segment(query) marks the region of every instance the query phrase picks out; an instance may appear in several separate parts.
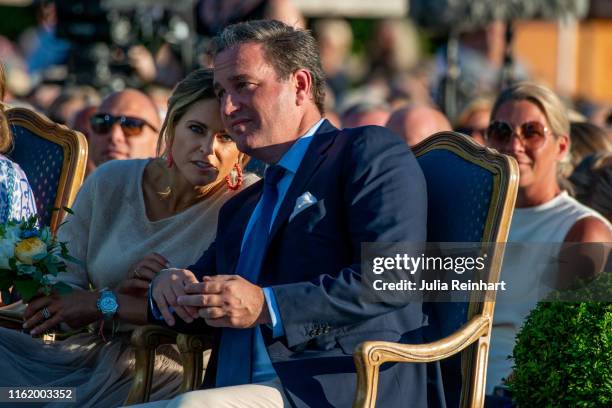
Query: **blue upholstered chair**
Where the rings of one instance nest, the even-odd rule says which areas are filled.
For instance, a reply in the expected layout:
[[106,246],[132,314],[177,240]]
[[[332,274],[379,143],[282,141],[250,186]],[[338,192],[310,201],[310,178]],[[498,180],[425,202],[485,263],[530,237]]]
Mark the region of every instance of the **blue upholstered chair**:
[[[428,194],[428,242],[454,242],[497,243],[506,242],[518,186],[518,167],[513,159],[481,146],[469,138],[456,132],[442,132],[432,136],[415,146],[413,150],[426,178]],[[424,329],[424,335],[429,343],[415,345],[373,341],[364,342],[355,350],[354,357],[358,372],[358,383],[354,407],[375,407],[379,367],[386,362],[420,363],[441,361],[441,378],[446,400],[439,405],[469,407],[483,407],[486,369],[495,297],[487,297],[485,302],[474,294],[466,296],[465,302],[453,302],[427,303],[424,308],[429,316],[430,325]],[[493,246],[490,261],[489,282],[498,282],[503,254],[503,245]]]
[[70,207],[84,178],[87,155],[87,141],[81,133],[69,129],[64,126],[56,124],[45,117],[31,110],[22,108],[13,108],[6,111],[7,118],[14,138],[14,147],[7,155],[23,169],[33,190],[39,215],[43,225],[49,225],[54,234],[64,215],[62,211],[53,211],[53,208]]

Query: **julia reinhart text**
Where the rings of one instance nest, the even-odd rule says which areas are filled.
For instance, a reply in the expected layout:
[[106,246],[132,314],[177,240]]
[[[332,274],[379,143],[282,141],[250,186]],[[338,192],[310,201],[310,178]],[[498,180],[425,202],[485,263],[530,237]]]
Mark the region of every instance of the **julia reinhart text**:
[[471,280],[464,281],[456,280],[451,280],[450,284],[440,280],[427,281],[421,280],[420,285],[415,282],[407,280],[402,280],[395,282],[385,282],[382,280],[375,280],[372,287],[377,291],[417,291],[446,291],[450,290],[455,291],[480,291],[497,290],[506,291],[506,281],[491,283],[481,280],[472,282]]

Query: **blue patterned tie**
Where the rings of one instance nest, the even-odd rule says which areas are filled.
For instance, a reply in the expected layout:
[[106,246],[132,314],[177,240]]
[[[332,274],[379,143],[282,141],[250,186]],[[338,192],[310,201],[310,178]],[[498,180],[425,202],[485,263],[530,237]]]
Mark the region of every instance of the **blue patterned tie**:
[[[274,164],[265,171],[261,210],[257,219],[244,243],[238,262],[235,273],[253,283],[257,282],[268,242],[270,226],[273,213],[278,200],[277,184],[284,174],[285,168]],[[252,357],[254,329],[244,329],[222,328],[216,382],[217,387],[247,384],[251,382],[253,355]]]

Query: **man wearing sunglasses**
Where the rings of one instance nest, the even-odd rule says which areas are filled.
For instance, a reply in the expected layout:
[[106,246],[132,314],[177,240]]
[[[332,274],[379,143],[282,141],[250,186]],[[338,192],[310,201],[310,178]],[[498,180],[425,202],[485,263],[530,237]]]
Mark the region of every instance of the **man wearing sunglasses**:
[[110,160],[155,157],[160,120],[156,107],[148,96],[134,89],[127,89],[120,92],[114,93],[105,98],[95,114],[91,117],[90,121],[92,132],[89,141],[89,153],[90,161],[96,167]]

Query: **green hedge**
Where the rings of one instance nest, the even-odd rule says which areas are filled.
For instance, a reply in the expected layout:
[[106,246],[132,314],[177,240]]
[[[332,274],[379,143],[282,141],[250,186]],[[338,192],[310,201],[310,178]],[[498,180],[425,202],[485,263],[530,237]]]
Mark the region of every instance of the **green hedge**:
[[[556,301],[540,303],[530,314],[518,335],[513,354],[515,364],[513,377],[509,384],[516,402],[521,407],[612,407],[612,302],[594,302],[572,303]],[[606,292],[610,290],[610,273],[605,273],[605,279],[599,279],[599,289],[604,288]]]

